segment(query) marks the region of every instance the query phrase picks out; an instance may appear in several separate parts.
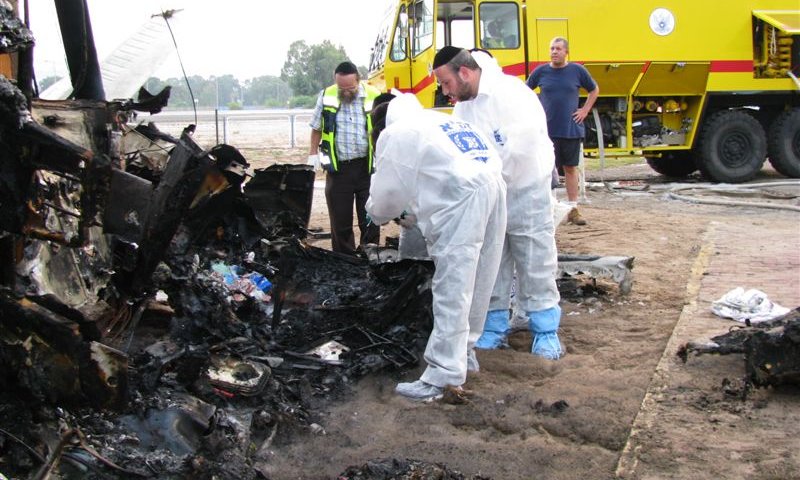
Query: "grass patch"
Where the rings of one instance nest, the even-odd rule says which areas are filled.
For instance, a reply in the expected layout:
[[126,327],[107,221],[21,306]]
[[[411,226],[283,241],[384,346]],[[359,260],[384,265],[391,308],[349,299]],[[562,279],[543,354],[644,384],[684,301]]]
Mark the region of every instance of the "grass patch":
[[[621,167],[622,166],[643,164],[646,163],[644,157],[606,157],[605,162],[605,168]],[[592,158],[584,157],[584,163],[586,171],[600,171],[600,158]]]

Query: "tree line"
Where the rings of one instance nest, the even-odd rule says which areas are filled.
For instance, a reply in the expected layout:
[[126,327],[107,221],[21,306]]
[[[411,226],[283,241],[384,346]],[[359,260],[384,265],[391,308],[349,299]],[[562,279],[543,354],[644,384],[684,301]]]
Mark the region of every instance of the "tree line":
[[[338,63],[349,59],[343,47],[334,45],[326,39],[320,44],[307,45],[302,39],[291,44],[279,76],[267,75],[244,80],[240,80],[230,74],[205,77],[194,75],[188,77],[188,81],[181,77],[162,79],[152,77],[142,86],[154,95],[166,86],[171,86],[171,90],[168,109],[191,110],[193,102],[198,108],[207,109],[278,108],[312,108],[320,90],[333,83],[333,72]],[[56,77],[46,77],[38,83],[41,92],[60,79]],[[366,76],[366,68],[359,66],[362,76]]]

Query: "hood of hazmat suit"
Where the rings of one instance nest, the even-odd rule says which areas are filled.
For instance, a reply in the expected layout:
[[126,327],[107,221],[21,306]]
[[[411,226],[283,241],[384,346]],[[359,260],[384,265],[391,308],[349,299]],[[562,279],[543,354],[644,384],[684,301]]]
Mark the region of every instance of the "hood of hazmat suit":
[[496,59],[485,52],[481,51],[477,51],[472,53],[473,57],[480,67],[482,71],[482,75],[499,75],[504,74]]
[[465,119],[480,129],[482,133],[490,139],[500,154],[503,161],[503,175],[510,189],[528,187],[539,182],[544,178],[551,178],[554,162],[554,155],[552,143],[548,135],[545,112],[536,94],[519,78],[504,74],[498,65],[496,60],[483,52],[474,52],[473,56],[481,68],[480,82],[477,96],[472,100],[456,103],[453,112],[454,116]]
[[372,178],[367,210],[374,222],[381,224],[399,216],[404,210],[417,216],[419,228],[429,241],[433,232],[432,224],[442,224],[437,216],[452,212],[470,189],[475,189],[489,182],[496,182],[502,167],[500,158],[490,142],[472,126],[449,115],[424,109],[413,94],[402,94],[391,101],[387,109],[386,126],[376,144],[375,159],[376,172]]
[[392,100],[388,107],[386,119],[386,123],[387,127],[394,123],[398,120],[404,118],[408,118],[413,115],[418,114],[424,111],[424,109],[415,95],[406,93],[400,93]]

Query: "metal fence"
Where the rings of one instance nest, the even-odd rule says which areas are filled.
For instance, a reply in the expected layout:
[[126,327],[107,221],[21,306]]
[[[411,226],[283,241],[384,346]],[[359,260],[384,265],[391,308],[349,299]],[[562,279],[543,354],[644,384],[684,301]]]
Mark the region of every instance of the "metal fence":
[[264,110],[198,110],[196,121],[194,111],[166,111],[153,115],[139,114],[135,123],[144,123],[153,122],[159,130],[178,137],[184,128],[190,124],[197,124],[194,139],[204,147],[224,143],[241,148],[291,148],[307,146],[311,130],[308,126],[313,110],[309,109],[266,109]]

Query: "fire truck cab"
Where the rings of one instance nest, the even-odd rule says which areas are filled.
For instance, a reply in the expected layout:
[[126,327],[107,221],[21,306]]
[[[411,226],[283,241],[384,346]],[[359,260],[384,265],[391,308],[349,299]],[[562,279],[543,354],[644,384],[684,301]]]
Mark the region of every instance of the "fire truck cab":
[[654,170],[668,176],[685,176],[699,169],[706,177],[719,182],[739,183],[755,177],[767,157],[777,171],[789,177],[800,178],[800,10],[795,0],[730,0],[724,3],[683,0],[595,2],[590,0],[563,2],[538,2],[523,0],[391,0],[376,39],[369,67],[369,82],[385,91],[393,88],[416,94],[425,107],[447,107],[432,71],[433,56],[445,45],[489,50],[506,73],[525,79],[536,66],[549,61],[549,42],[558,35],[570,41],[570,61],[584,64],[600,86],[600,97],[586,123],[585,154],[614,156],[643,155]]

